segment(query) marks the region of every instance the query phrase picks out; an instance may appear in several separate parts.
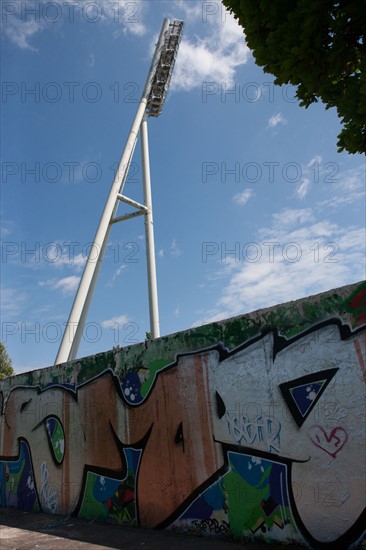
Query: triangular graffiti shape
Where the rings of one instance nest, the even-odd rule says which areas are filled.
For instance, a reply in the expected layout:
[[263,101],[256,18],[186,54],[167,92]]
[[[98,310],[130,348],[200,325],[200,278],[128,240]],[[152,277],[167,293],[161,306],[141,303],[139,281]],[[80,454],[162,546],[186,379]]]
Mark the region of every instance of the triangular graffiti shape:
[[300,413],[304,417],[308,413],[320,391],[324,388],[324,384],[326,383],[326,380],[320,380],[319,382],[310,384],[309,383],[303,384],[290,389],[291,396],[298,408]]
[[333,368],[316,373],[304,376],[291,381],[280,384],[280,390],[293,417],[297,425],[301,427],[328,385],[338,370],[338,368]]

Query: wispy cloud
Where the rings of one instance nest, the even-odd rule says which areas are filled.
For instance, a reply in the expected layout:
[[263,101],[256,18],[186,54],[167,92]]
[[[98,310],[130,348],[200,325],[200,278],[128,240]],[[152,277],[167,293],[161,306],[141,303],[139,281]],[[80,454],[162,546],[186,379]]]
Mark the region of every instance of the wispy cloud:
[[130,33],[139,37],[143,36],[147,33],[147,29],[144,23],[140,22],[141,21],[136,21],[136,22],[130,25],[129,27],[125,26],[124,28],[124,32],[126,33]]
[[149,10],[149,3],[142,0],[135,0],[132,2],[129,0],[115,0],[112,2],[108,2],[100,1],[100,6],[102,6],[103,20],[106,23],[114,23],[116,28],[113,32],[113,37],[118,37],[121,33],[134,35],[140,37],[147,33],[147,28],[144,22],[144,14]]
[[307,208],[308,209],[283,209],[279,212],[273,214],[273,218],[275,227],[288,226],[292,226],[296,224],[303,224],[314,220],[314,215],[311,209]]
[[296,194],[298,198],[303,199],[305,198],[309,191],[311,187],[311,183],[309,179],[307,178],[303,178],[301,182],[297,187],[296,190]]
[[362,165],[357,168],[339,172],[337,165],[331,166],[333,174],[329,183],[331,198],[316,202],[316,207],[319,211],[330,210],[334,210],[355,203],[359,203],[361,207],[364,207],[365,197],[366,172],[365,165]]
[[90,53],[89,56],[89,60],[88,64],[90,68],[93,68],[95,65],[95,57],[93,53]]
[[268,126],[269,128],[273,128],[279,125],[280,124],[285,125],[287,124],[287,120],[280,112],[275,114],[274,114],[269,118],[268,122]]
[[29,50],[35,52],[39,51],[35,47],[31,45],[30,40],[35,34],[42,30],[43,26],[40,22],[32,21],[33,20],[27,21],[14,17],[8,17],[7,23],[3,23],[3,31],[5,36],[10,39],[11,42],[20,48],[24,50]]
[[314,155],[314,157],[308,162],[307,167],[308,168],[312,170],[315,164],[320,165],[322,161],[322,157],[319,155]]
[[335,188],[344,192],[348,193],[361,190],[365,188],[366,180],[366,165],[363,164],[357,168],[352,169],[339,173],[337,172],[335,175]]
[[12,231],[12,227],[11,227],[13,224],[14,223],[3,220],[1,221],[0,230],[0,237],[3,238],[8,236],[11,235]]
[[79,272],[83,269],[86,262],[86,255],[82,253],[74,254],[71,248],[62,244],[62,245],[56,242],[47,246],[47,253],[46,258],[42,258],[50,265],[56,268],[60,269],[65,267],[73,269],[77,272]]
[[122,327],[127,324],[130,320],[127,315],[119,315],[121,316],[116,316],[111,318],[111,319],[101,321],[101,324],[102,328],[109,329],[114,329],[118,327]]
[[364,202],[365,196],[365,191],[361,192],[353,192],[349,194],[342,196],[338,196],[318,202],[317,205],[320,208],[332,209],[335,210],[341,207],[346,206],[357,202],[361,204],[361,206]]
[[[204,37],[197,37],[193,39],[183,38],[179,49],[179,53],[171,84],[172,89],[188,91],[197,87],[201,87],[206,82],[213,82],[220,85],[232,86],[234,82],[236,69],[248,62],[250,52],[245,41],[243,30],[231,14],[227,14],[226,21],[222,23],[219,12],[216,17],[209,18],[207,26],[208,34]],[[197,14],[199,8],[196,5]]]
[[308,163],[301,166],[301,171],[302,177],[300,182],[295,191],[294,196],[302,200],[307,196],[311,189],[312,185],[312,180],[318,183],[321,164],[322,162],[322,157],[319,155],[315,155]]
[[172,256],[177,257],[181,255],[182,255],[182,251],[180,250],[178,246],[175,238],[174,237],[170,248],[170,252]]
[[60,279],[51,279],[44,281],[39,281],[39,286],[46,286],[53,290],[61,290],[64,296],[65,295],[73,294],[76,290],[80,281],[80,277],[76,276],[71,276]]
[[73,270],[78,273],[82,271],[87,258],[86,252],[76,253],[77,247],[81,248],[83,243],[70,243],[55,241],[44,244],[37,243],[9,241],[8,243],[4,243],[8,248],[4,249],[4,256],[7,262],[16,263],[21,267],[36,269],[56,269],[61,270],[65,268]]
[[[60,25],[70,21],[70,12],[73,18],[79,17],[79,21],[88,24],[92,21],[106,25],[114,25],[113,37],[118,37],[121,33],[135,35],[140,37],[146,34],[147,29],[143,20],[144,14],[148,9],[147,3],[142,0],[135,0],[131,2],[127,0],[115,0],[111,2],[98,1],[86,3],[79,0],[69,0],[67,4],[71,5],[66,10],[66,3],[55,3],[58,7],[45,16],[43,6],[49,0],[25,0],[21,2],[7,2],[14,7],[8,10],[4,9],[2,25],[4,34],[12,43],[22,49],[37,52],[38,48],[34,47],[32,40],[37,33],[52,26],[56,22]],[[90,54],[89,66],[93,67],[95,62],[94,55]]]
[[18,289],[6,287],[2,287],[0,295],[0,306],[2,314],[2,321],[11,320],[17,317],[23,310],[28,298],[27,294],[25,292]]
[[117,268],[109,282],[105,285],[112,288],[116,280],[127,266],[124,264]]
[[[174,0],[168,3],[174,7],[174,13],[178,13],[180,9],[186,22],[195,22],[202,21],[203,15],[203,6],[201,1],[191,0],[188,4],[186,0]],[[218,11],[214,9],[213,11]]]
[[249,200],[251,198],[255,195],[252,189],[248,188],[245,189],[245,190],[233,196],[233,200],[239,205],[245,205]]
[[256,246],[256,256],[241,250],[241,262],[225,261],[218,272],[215,266],[217,276],[227,277],[228,281],[216,303],[215,307],[206,312],[195,325],[217,320],[296,299],[363,279],[365,271],[365,235],[364,228],[352,226],[344,227],[323,219],[320,213],[318,219],[316,210],[306,209],[286,209],[274,214],[271,225],[259,231]]

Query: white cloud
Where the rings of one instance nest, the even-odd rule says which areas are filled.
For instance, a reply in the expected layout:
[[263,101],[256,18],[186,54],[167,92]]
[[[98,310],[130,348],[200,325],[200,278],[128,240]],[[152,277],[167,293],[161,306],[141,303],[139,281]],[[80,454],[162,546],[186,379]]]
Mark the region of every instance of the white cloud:
[[0,306],[2,315],[2,319],[3,323],[6,319],[13,319],[19,315],[22,311],[27,300],[27,294],[14,288],[2,287],[0,295]]
[[82,253],[75,254],[71,247],[66,246],[62,244],[55,242],[47,246],[47,249],[42,249],[43,252],[42,257],[46,263],[56,268],[60,268],[67,267],[73,269],[77,272],[79,272],[83,269],[86,262],[86,255]]
[[234,195],[233,199],[237,204],[241,205],[245,205],[249,200],[251,198],[254,196],[253,190],[248,188],[243,191],[235,195]]
[[9,228],[3,225],[1,226],[0,227],[0,236],[2,237],[6,237],[6,236],[11,234],[11,232]]
[[7,262],[17,263],[21,268],[42,269],[46,268],[55,269],[62,269],[66,267],[78,273],[84,268],[87,256],[85,250],[81,253],[77,253],[78,248],[81,249],[81,243],[69,243],[57,241],[42,243],[31,243],[23,241],[19,243],[10,241],[4,244],[9,244],[9,249],[3,252]]
[[124,32],[128,32],[132,34],[140,37],[146,34],[147,30],[146,26],[143,23],[139,22],[135,22],[129,26],[124,28]]
[[279,124],[286,125],[287,123],[287,121],[285,117],[280,112],[278,113],[273,115],[269,118],[268,123],[268,127],[273,128],[277,126]]
[[315,155],[309,162],[307,165],[307,168],[311,169],[312,167],[313,169],[315,164],[320,165],[322,161],[322,157],[319,155]]
[[350,192],[358,191],[365,188],[366,178],[366,168],[365,163],[358,168],[354,169],[347,170],[341,173],[339,173],[338,167],[334,165],[333,170],[335,173],[333,177],[336,189],[349,193]]
[[365,166],[363,165],[357,168],[339,172],[339,167],[334,163],[324,166],[326,182],[330,187],[330,192],[331,198],[317,202],[316,205],[317,209],[323,210],[328,208],[332,210],[354,203],[357,203],[363,207],[365,202],[365,187],[366,179]]
[[[60,26],[65,22],[73,21],[79,13],[80,21],[89,24],[94,20],[94,24],[98,23],[105,24],[113,24],[118,27],[112,34],[116,37],[122,33],[135,35],[140,37],[147,33],[147,29],[143,21],[143,14],[147,9],[147,3],[142,0],[135,0],[131,2],[127,0],[116,0],[109,2],[96,1],[87,3],[80,0],[70,0],[66,2],[55,2],[53,8],[45,11],[44,6],[51,3],[46,0],[24,0],[20,2],[7,2],[14,7],[3,10],[3,31],[5,36],[14,44],[22,49],[36,52],[39,50],[30,43],[36,33],[53,26],[57,22]],[[94,67],[94,57],[92,53],[89,62],[89,66]]]
[[334,162],[323,163],[320,155],[316,154],[307,164],[298,165],[298,171],[301,175],[301,180],[299,184],[296,188],[293,196],[301,200],[305,198],[311,189],[313,183],[326,183],[330,191],[331,198],[316,203],[317,208],[329,208],[333,209],[359,201],[364,197],[365,191],[364,191],[366,180],[365,165],[340,172],[340,168],[338,164]]
[[272,224],[258,232],[258,242],[249,249],[243,244],[240,253],[240,262],[233,262],[231,256],[216,273],[227,278],[227,283],[213,308],[200,315],[201,319],[194,326],[262,308],[271,306],[362,280],[365,272],[365,229],[360,227],[343,227],[322,219],[317,220],[315,212],[308,209],[287,209],[273,215]]
[[95,57],[93,53],[90,53],[89,56],[89,62],[88,64],[90,68],[93,68],[95,65]]
[[182,251],[179,248],[176,242],[176,239],[174,238],[171,245],[170,251],[172,256],[177,257],[181,255],[182,255]]
[[307,178],[303,178],[302,182],[297,186],[296,191],[297,198],[304,199],[310,190],[311,186],[311,183],[309,179]]
[[168,3],[174,6],[174,12],[176,13],[181,9],[183,13],[183,17],[185,22],[191,22],[202,21],[203,15],[203,6],[201,1],[190,0],[189,4],[186,0],[174,0]]
[[330,199],[318,202],[317,205],[320,208],[327,208],[334,209],[357,202],[360,204],[363,204],[365,200],[365,192],[353,192],[355,193],[350,193],[344,196],[333,197]]
[[80,277],[76,276],[70,276],[58,280],[56,279],[50,279],[46,281],[40,281],[38,286],[47,286],[54,290],[61,290],[64,295],[74,294],[79,284]]
[[293,225],[303,224],[307,222],[311,221],[315,218],[311,209],[307,208],[308,209],[284,209],[277,213],[273,214],[273,219],[276,225],[284,226]]
[[119,277],[122,272],[127,266],[124,264],[120,266],[119,266],[115,272],[114,273],[111,279],[111,280],[105,285],[109,287],[113,287],[115,280]]
[[158,253],[159,258],[160,257],[164,257],[164,249],[160,249]]
[[32,20],[23,20],[19,19],[14,16],[8,16],[6,23],[3,23],[3,29],[5,36],[7,36],[13,44],[24,50],[28,50],[36,52],[39,51],[35,48],[29,42],[32,37],[43,28],[43,25],[39,22]]
[[312,185],[312,181],[318,183],[320,174],[322,159],[321,155],[315,155],[307,164],[300,167],[300,171],[302,178],[299,184],[296,188],[294,195],[297,198],[301,200],[305,198],[309,192]]
[[140,37],[147,33],[147,29],[143,21],[143,14],[148,8],[148,3],[141,0],[135,0],[132,2],[129,0],[115,0],[112,2],[101,2],[100,5],[103,6],[103,19],[107,22],[120,24],[120,27],[113,32],[113,36],[116,37],[120,35],[121,31],[125,34],[131,34]]
[[118,327],[122,327],[126,325],[130,320],[126,315],[119,315],[121,316],[116,316],[111,318],[111,319],[101,321],[101,324],[102,328],[108,329],[112,329]]
[[250,53],[245,41],[243,30],[238,24],[232,15],[227,15],[225,23],[221,21],[219,16],[213,19],[209,18],[207,27],[209,32],[204,38],[198,37],[192,40],[183,37],[172,79],[171,86],[173,90],[181,90],[188,91],[197,87],[201,87],[205,83],[232,86],[234,82],[236,69],[248,61]]

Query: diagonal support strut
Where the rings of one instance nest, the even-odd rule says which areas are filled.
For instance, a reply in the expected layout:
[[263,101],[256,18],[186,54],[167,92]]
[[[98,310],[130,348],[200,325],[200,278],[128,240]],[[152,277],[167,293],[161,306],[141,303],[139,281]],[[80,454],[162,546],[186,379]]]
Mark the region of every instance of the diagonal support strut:
[[[161,112],[166,96],[175,62],[183,27],[182,21],[165,19],[163,23],[140,102],[106,203],[99,224],[74,300],[55,362],[59,364],[76,358],[91,301],[108,241],[112,225],[120,221],[143,215],[145,219],[145,231],[146,241],[151,334],[154,339],[160,335],[159,327],[153,228],[149,161],[147,135],[147,124],[146,115],[157,117]],[[141,133],[143,165],[144,205],[123,195],[123,190],[134,152],[139,133]],[[137,212],[116,217],[118,207],[120,200],[136,208]]]

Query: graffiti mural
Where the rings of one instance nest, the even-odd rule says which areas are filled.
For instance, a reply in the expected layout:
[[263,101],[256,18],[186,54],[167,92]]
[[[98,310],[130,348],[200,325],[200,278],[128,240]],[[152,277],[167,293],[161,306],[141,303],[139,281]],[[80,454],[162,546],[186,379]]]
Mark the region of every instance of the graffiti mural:
[[26,442],[19,442],[19,456],[17,460],[10,462],[0,462],[0,506],[5,507],[15,507],[25,511],[37,511],[40,509],[36,491],[29,450]]
[[[193,351],[181,352],[169,363],[162,361],[151,377],[145,365],[118,375],[114,368],[105,368],[94,376],[79,383],[76,378],[39,385],[13,385],[0,396],[0,505],[116,521],[146,527],[175,529],[248,541],[255,540],[298,542],[315,547],[336,546],[346,548],[364,541],[366,520],[366,385],[365,381],[366,327],[357,321],[352,327],[340,317],[330,317],[290,336],[284,336],[277,328],[267,327],[231,349],[220,343]],[[352,300],[360,306],[353,292]]]

